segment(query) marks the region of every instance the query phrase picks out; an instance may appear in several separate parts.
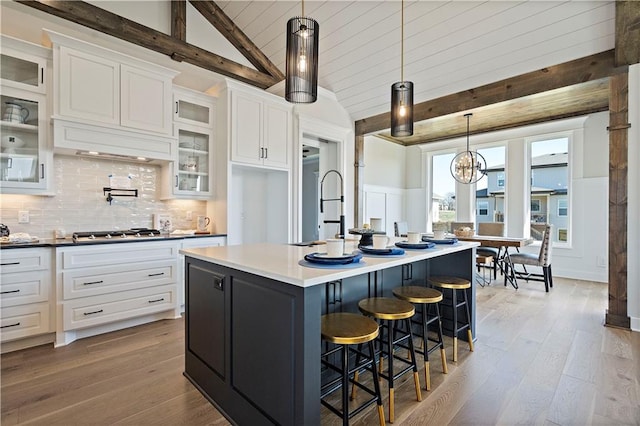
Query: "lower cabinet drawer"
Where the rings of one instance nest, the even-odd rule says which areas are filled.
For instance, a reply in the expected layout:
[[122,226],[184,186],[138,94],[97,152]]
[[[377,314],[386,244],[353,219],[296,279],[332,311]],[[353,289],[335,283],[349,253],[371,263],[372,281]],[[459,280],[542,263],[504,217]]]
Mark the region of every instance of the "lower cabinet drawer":
[[0,340],[4,342],[20,338],[46,333],[50,331],[50,317],[49,302],[2,308],[2,316],[0,320]]
[[47,269],[46,271],[37,271],[7,274],[3,273],[0,279],[0,306],[6,307],[47,301],[49,297],[49,289],[51,285],[51,278],[50,273]]
[[139,264],[128,264],[113,266],[75,269],[62,271],[64,300],[76,298],[119,292],[147,287],[172,284],[178,280],[177,261],[165,261],[145,262]]
[[64,302],[64,315],[63,322],[64,330],[70,330],[98,325],[148,314],[170,310],[176,308],[177,304],[176,299],[177,287],[175,285],[162,286],[98,296],[72,300]]

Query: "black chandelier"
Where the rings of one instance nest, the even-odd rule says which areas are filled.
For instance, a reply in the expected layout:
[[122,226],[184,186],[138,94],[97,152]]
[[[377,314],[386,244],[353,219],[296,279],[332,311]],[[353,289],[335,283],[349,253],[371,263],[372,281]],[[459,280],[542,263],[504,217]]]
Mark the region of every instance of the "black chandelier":
[[398,137],[410,136],[413,135],[413,82],[404,80],[403,66],[404,62],[404,0],[401,3],[401,77],[400,81],[393,84],[391,88],[391,136]]
[[482,155],[474,151],[470,151],[469,146],[469,123],[472,112],[464,115],[467,119],[467,132],[466,151],[457,154],[452,161],[450,168],[451,173],[455,180],[464,184],[471,184],[475,183],[485,176],[487,171],[486,161]]
[[319,24],[314,19],[304,16],[304,0],[302,0],[302,16],[290,18],[287,25],[286,62],[285,98],[289,103],[314,103],[317,99],[318,61],[319,31]]

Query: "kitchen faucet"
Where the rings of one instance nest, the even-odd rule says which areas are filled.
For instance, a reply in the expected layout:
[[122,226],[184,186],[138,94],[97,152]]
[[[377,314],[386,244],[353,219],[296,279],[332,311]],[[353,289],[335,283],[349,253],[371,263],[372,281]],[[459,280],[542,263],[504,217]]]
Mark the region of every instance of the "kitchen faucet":
[[[340,220],[324,220],[323,223],[339,223],[339,238],[345,239],[345,228],[344,205],[344,192],[343,178],[339,171],[333,169],[326,172],[323,177],[321,181],[320,196],[320,212],[323,213],[323,203],[326,201],[340,201],[341,204],[340,209]],[[323,187],[324,181],[327,175],[332,172],[337,174],[340,179],[340,185],[341,189],[340,198],[324,199],[323,196]]]

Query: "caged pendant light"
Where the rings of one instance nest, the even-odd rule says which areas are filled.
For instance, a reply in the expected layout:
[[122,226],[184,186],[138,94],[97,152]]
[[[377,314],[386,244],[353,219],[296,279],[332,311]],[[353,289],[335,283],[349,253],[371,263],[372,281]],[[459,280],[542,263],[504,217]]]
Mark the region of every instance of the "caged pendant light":
[[413,135],[413,82],[409,81],[404,81],[404,74],[403,70],[404,60],[404,0],[402,0],[401,5],[401,78],[399,82],[394,83],[391,87],[391,136],[398,137],[410,136]]
[[302,0],[302,16],[290,18],[287,25],[286,60],[285,99],[290,103],[312,103],[316,101],[317,97],[318,63],[319,29],[319,24],[314,19],[304,16],[304,0]]
[[469,124],[472,113],[469,113],[464,115],[467,119],[467,132],[466,151],[457,154],[452,161],[450,168],[451,173],[455,180],[464,184],[471,184],[475,183],[485,176],[487,170],[486,161],[482,155],[476,152],[469,151]]

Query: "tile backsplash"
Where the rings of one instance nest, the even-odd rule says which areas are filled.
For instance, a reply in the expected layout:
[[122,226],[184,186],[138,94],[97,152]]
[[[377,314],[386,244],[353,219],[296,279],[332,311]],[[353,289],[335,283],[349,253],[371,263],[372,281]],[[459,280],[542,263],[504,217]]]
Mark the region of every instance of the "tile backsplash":
[[[81,231],[128,229],[134,227],[153,227],[153,213],[171,214],[174,229],[195,229],[197,215],[206,215],[207,207],[206,201],[187,200],[160,200],[160,166],[155,165],[70,156],[56,155],[54,159],[54,172],[55,196],[41,196],[0,194],[0,222],[8,226],[11,232],[25,232],[41,238],[52,238],[56,229],[64,229],[69,237],[72,232]],[[118,178],[130,178],[131,188],[138,189],[138,197],[115,197],[110,206],[102,189],[110,186],[110,176]],[[30,224],[18,224],[18,213],[21,209],[29,212]],[[192,211],[192,220],[187,220],[187,211]],[[214,224],[216,218],[211,218]]]

